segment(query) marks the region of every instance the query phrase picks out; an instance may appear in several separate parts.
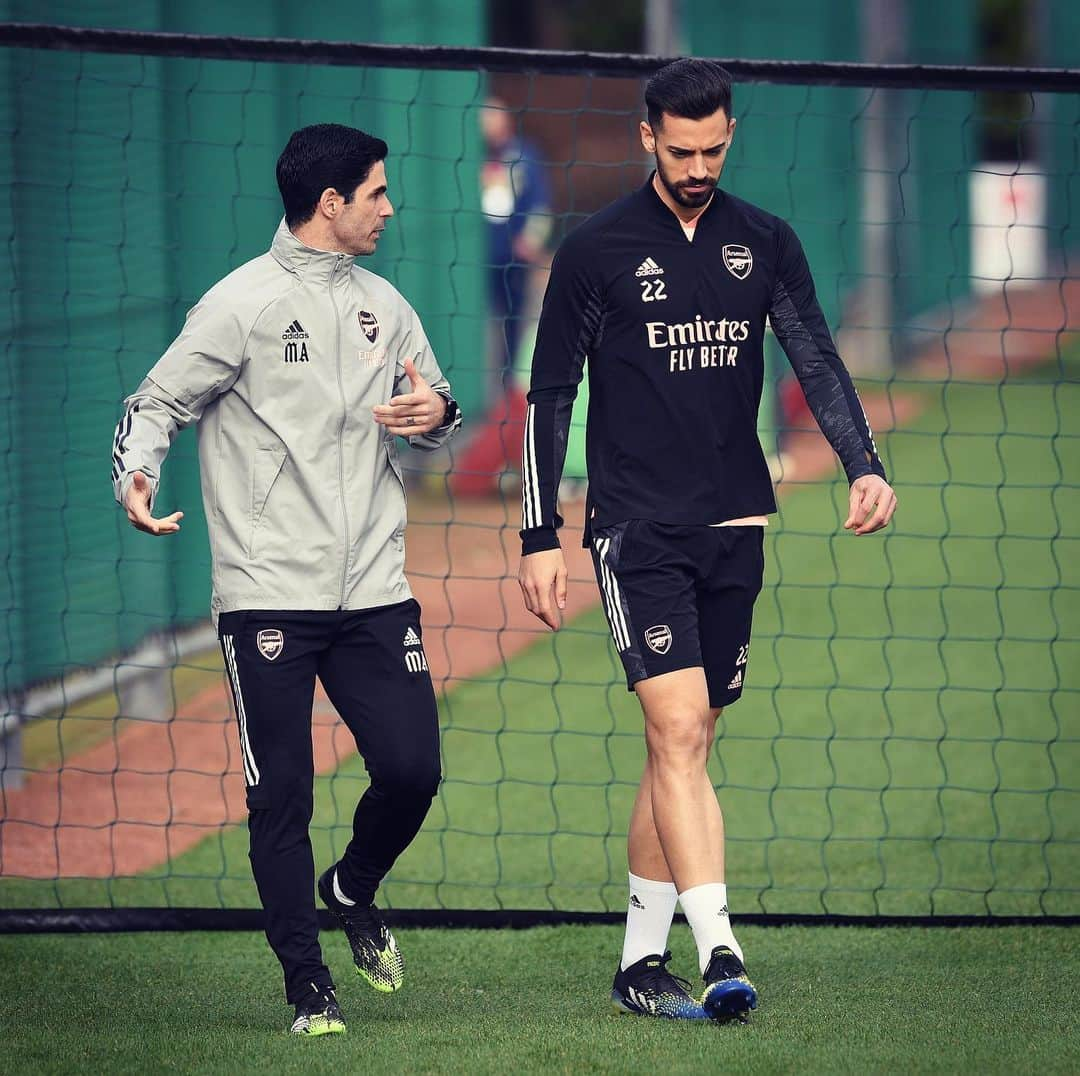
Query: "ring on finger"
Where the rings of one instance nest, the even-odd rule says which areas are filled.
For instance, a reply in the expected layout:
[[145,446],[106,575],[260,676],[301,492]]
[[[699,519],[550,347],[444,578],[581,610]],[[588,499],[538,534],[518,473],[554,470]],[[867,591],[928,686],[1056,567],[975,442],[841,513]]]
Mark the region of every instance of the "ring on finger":
[[407,426],[412,426],[415,424],[415,418],[412,416],[407,416],[405,420]]

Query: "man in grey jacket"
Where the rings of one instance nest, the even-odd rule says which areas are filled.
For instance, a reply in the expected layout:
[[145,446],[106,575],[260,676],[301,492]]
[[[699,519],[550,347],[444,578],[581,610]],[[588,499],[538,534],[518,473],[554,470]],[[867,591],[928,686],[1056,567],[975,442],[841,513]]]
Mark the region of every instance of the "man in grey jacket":
[[353,735],[372,780],[355,811],[352,838],[341,860],[319,877],[318,893],[346,930],[357,972],[379,991],[396,991],[404,981],[400,950],[373,903],[376,888],[421,826],[440,779],[436,702],[423,648],[419,609],[404,574],[405,490],[394,435],[421,449],[437,449],[460,426],[460,414],[414,310],[388,282],[355,264],[357,257],[372,254],[394,209],[387,196],[384,141],[346,126],[322,124],[295,131],[277,163],[277,178],[286,213],[269,250],[219,281],[190,311],[184,329],[130,398],[114,436],[114,492],[135,528],[156,536],[179,531],[183,512],[153,516],[159,476],[172,439],[182,427],[197,422],[202,486],[212,557],[212,609],[234,698],[249,812],[250,861],[266,917],[266,935],[284,970],[286,998],[295,1007],[294,1034],[342,1033],[346,1028],[320,948],[314,896],[315,872],[308,830],[313,807],[311,709],[316,675]]

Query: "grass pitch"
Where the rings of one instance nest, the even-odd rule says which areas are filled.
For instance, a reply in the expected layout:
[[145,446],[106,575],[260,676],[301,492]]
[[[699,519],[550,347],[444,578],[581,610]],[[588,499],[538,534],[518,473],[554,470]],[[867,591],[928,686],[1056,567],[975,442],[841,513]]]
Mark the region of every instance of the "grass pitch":
[[[346,941],[339,931],[324,937],[349,1027],[346,1036],[296,1042],[285,1033],[292,1014],[281,1001],[279,971],[262,938],[255,934],[205,934],[0,937],[7,986],[0,997],[5,1073],[292,1072],[361,1071],[427,1073],[831,1072],[1064,1073],[1080,1070],[1077,1013],[1080,1009],[1080,930],[1060,928],[878,929],[856,928],[745,928],[739,933],[762,1001],[749,1026],[686,1025],[610,1014],[608,992],[622,937],[618,927],[564,927],[514,931],[401,931],[400,940],[407,959],[406,986],[397,996],[375,995],[349,969]],[[685,926],[675,930],[676,968],[689,975],[694,963]]]

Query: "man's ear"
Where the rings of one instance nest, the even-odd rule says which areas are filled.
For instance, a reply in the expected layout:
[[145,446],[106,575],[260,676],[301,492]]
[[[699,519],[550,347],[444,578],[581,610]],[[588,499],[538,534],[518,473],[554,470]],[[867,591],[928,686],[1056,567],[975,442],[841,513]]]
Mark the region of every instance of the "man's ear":
[[656,146],[655,136],[649,123],[645,121],[641,121],[639,125],[639,131],[642,145],[646,152],[655,154]]
[[327,219],[334,219],[339,212],[345,201],[335,188],[327,188],[321,193],[317,207],[320,213]]

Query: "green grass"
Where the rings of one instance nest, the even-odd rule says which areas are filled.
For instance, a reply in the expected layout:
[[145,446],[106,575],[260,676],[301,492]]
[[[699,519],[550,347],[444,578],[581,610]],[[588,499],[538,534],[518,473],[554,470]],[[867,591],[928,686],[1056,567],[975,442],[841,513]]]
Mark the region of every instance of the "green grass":
[[[857,539],[838,529],[846,508],[846,485],[814,484],[789,495],[768,535],[767,584],[757,607],[748,691],[723,717],[712,769],[727,819],[734,911],[873,914],[1080,914],[1080,499],[1080,356],[1060,369],[1045,367],[1005,382],[902,385],[923,395],[927,407],[913,426],[889,434],[884,449],[901,502],[895,526],[885,535]],[[625,827],[643,757],[640,710],[626,690],[598,608],[487,675],[455,687],[441,704],[445,781],[424,830],[383,887],[382,901],[401,907],[621,908],[625,897]],[[0,902],[7,905],[159,904],[255,905],[243,827],[224,830],[146,877],[105,882],[0,883]],[[319,781],[313,835],[319,864],[341,853],[366,775],[355,758]]]
[[[1080,1038],[1075,1033],[1080,1001],[1080,931],[1054,928],[947,929],[747,928],[739,933],[763,1001],[746,1026],[686,1025],[609,1014],[607,996],[621,939],[618,927],[568,927],[517,931],[402,931],[400,939],[408,961],[406,988],[395,996],[375,995],[348,968],[346,943],[340,932],[324,937],[350,1030],[341,1038],[295,1042],[284,1033],[291,1015],[281,999],[279,971],[262,938],[254,933],[0,937],[7,986],[0,997],[5,1072],[399,1072],[422,1073],[836,1072],[1075,1072],[1080,1066]],[[686,928],[676,928],[677,969],[689,973],[692,963]]]

